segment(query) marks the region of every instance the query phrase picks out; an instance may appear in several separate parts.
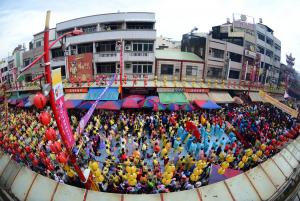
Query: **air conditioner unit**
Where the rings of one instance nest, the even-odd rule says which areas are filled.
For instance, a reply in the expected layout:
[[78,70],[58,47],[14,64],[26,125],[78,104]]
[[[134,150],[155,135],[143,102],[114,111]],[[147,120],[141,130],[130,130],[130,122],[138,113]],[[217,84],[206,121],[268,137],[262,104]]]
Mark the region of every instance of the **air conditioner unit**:
[[129,51],[130,49],[131,51],[131,46],[127,45],[125,46],[125,50]]

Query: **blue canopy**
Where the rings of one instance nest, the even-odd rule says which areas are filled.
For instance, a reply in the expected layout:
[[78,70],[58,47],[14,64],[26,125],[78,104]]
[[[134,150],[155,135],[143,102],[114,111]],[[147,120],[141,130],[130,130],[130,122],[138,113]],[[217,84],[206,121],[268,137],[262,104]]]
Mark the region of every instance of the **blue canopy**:
[[210,100],[206,101],[201,107],[201,108],[206,109],[220,109],[221,107],[214,102]]
[[[106,92],[104,94],[100,100],[103,101],[118,100],[119,92],[118,93],[118,88],[108,88]],[[99,96],[104,90],[106,88],[90,88],[87,95],[86,94],[85,100],[96,100]]]

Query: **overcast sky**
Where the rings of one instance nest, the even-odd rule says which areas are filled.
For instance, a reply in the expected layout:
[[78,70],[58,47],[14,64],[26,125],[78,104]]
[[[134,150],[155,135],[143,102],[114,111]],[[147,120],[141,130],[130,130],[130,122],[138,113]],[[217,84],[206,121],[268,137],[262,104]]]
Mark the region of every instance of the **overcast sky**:
[[267,25],[274,30],[274,35],[281,40],[282,49],[281,62],[285,63],[285,54],[292,53],[296,58],[296,69],[300,71],[300,39],[300,28],[299,24],[300,14],[300,0],[205,0],[138,0],[19,0],[15,1],[11,0],[0,0],[0,23],[1,27],[0,36],[0,58],[7,56],[19,44],[25,43],[27,47],[29,41],[33,38],[33,34],[43,30],[46,10],[51,10],[51,27],[55,27],[56,23],[67,20],[84,16],[105,13],[138,11],[155,12],[156,16],[156,22],[157,36],[161,35],[172,38],[176,40],[181,40],[182,34],[189,32],[195,25],[199,32],[208,32],[212,26],[219,25],[226,22],[226,18],[232,18],[232,13],[242,13],[254,17],[257,23],[259,18],[263,18],[263,23]]

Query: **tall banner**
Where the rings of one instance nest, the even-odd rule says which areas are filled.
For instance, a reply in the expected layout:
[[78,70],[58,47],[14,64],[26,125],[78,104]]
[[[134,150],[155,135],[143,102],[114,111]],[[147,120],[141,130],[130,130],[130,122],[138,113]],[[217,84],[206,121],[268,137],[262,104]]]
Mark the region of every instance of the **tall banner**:
[[55,109],[58,113],[58,120],[61,124],[62,125],[63,133],[61,133],[61,135],[65,144],[68,149],[72,149],[75,143],[74,137],[72,131],[70,124],[69,118],[64,104],[64,97],[62,80],[61,75],[61,70],[59,67],[58,69],[52,70],[52,89],[54,93],[55,105]]
[[117,76],[117,74],[115,74],[112,78],[109,83],[93,104],[88,111],[82,118],[79,123],[79,125],[77,129],[77,133],[81,134],[83,131],[90,118],[94,111],[98,103],[102,97],[106,92],[108,88],[112,85]]
[[74,81],[75,82],[87,82],[87,81],[92,79],[93,77],[93,62],[92,64],[93,54],[91,53],[82,53],[84,54],[73,55],[69,55],[68,57],[68,61],[69,79]]
[[255,65],[256,67],[255,78],[255,82],[259,82],[260,71],[261,65],[261,56],[258,52],[256,55]]

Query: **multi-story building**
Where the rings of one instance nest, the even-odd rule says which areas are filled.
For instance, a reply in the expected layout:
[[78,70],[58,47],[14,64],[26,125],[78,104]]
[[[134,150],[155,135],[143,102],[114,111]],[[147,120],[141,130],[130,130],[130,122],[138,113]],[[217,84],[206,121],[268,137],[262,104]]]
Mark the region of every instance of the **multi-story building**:
[[256,48],[257,52],[259,52],[261,56],[261,68],[263,72],[260,75],[260,80],[262,83],[266,83],[273,84],[277,85],[279,80],[280,67],[281,55],[281,41],[274,36],[273,33],[274,31],[266,25],[262,24],[262,19],[261,22],[256,24],[257,41]]
[[172,39],[167,37],[160,36],[156,38],[155,47],[155,49],[160,49],[160,50],[164,49],[175,50],[179,50],[180,52],[181,41],[177,41],[173,40]]
[[8,80],[9,79],[8,74],[8,60],[7,58],[3,58],[0,62],[0,83],[3,84],[1,83],[6,83]]
[[232,22],[228,19],[226,23],[221,25],[212,27],[212,31],[208,34],[198,33],[192,33],[184,34],[182,40],[182,45],[181,50],[193,52],[205,60],[206,66],[205,77],[215,79],[224,79],[243,80],[259,82],[264,84],[269,83],[277,83],[279,78],[280,56],[280,41],[273,35],[273,31],[268,27],[260,22],[256,24],[253,18],[245,15],[234,15]]
[[51,49],[51,65],[52,69],[57,68],[62,68],[62,75],[69,79],[69,71],[65,55],[76,55],[86,53],[90,53],[92,56],[93,74],[94,78],[99,74],[108,76],[120,72],[120,48],[119,41],[122,41],[123,45],[123,55],[124,69],[123,74],[126,74],[128,79],[130,79],[136,76],[142,77],[146,75],[151,79],[154,73],[154,63],[155,59],[154,50],[154,45],[156,37],[155,22],[155,17],[154,13],[140,12],[118,12],[120,13],[102,14],[73,19],[56,24],[56,37],[71,30],[78,29],[83,29],[83,34],[76,36],[68,36],[65,40],[66,45],[63,49],[59,43]]

